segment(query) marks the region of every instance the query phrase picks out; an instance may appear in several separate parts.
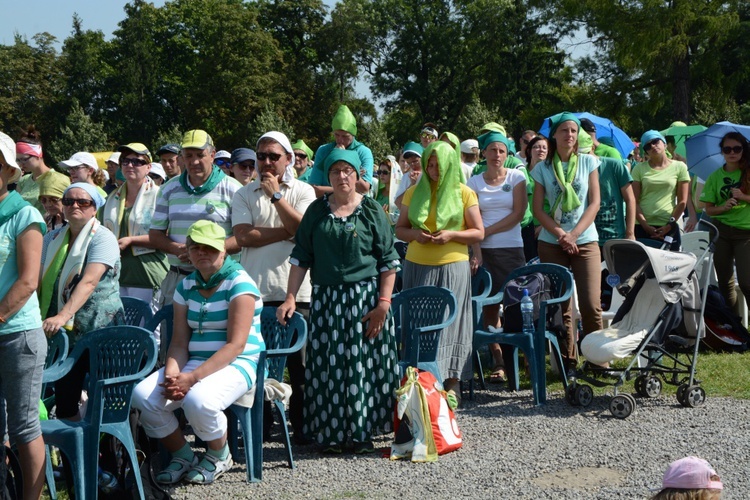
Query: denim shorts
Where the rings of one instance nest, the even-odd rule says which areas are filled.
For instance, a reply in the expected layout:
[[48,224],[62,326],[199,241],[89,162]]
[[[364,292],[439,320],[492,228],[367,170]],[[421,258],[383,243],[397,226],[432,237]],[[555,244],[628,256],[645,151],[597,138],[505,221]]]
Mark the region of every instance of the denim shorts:
[[47,351],[47,342],[42,328],[0,335],[0,398],[5,399],[7,410],[7,422],[5,413],[0,412],[0,424],[7,429],[11,442],[23,444],[31,442],[42,434],[39,418],[39,404],[41,392],[43,370]]

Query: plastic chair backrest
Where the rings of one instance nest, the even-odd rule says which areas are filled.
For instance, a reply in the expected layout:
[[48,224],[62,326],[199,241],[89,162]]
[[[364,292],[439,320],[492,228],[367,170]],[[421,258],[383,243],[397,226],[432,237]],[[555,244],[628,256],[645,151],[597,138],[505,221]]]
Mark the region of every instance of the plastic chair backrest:
[[[401,359],[410,362],[409,366],[417,366],[418,362],[436,360],[441,329],[455,321],[456,311],[456,299],[452,291],[445,288],[433,286],[422,286],[404,290],[393,297],[393,304],[394,315],[399,341],[403,347]],[[428,329],[441,325],[443,327],[420,333],[420,329]],[[418,336],[418,342],[416,337],[415,332]]]
[[58,333],[47,339],[47,354],[44,367],[46,369],[52,368],[62,363],[68,355],[69,351],[69,339],[64,329],[59,329]]
[[127,325],[99,329],[84,335],[76,344],[70,358],[78,360],[86,349],[89,353],[89,405],[85,418],[90,424],[94,424],[94,419],[101,415],[100,423],[109,423],[127,421],[129,417],[131,397],[135,384],[151,372],[156,360],[156,346],[151,332],[143,328]]
[[149,303],[146,302],[141,299],[134,297],[123,296],[121,299],[123,305],[125,316],[125,325],[146,327],[152,318],[153,314]]
[[479,267],[476,273],[472,276],[471,281],[472,292],[471,293],[472,298],[483,298],[489,296],[492,288],[492,279],[488,270],[483,267]]
[[173,310],[173,306],[171,304],[163,306],[155,313],[147,324],[145,328],[155,334],[156,329],[161,325],[159,336],[159,349],[158,358],[160,363],[164,363],[169,346],[173,333],[174,314]]
[[[301,335],[306,336],[307,325],[302,315],[296,312],[287,322],[287,326],[282,326],[278,321],[276,317],[276,308],[265,306],[261,312],[261,331],[267,351],[282,351],[290,347],[293,339],[297,336]],[[286,362],[286,355],[284,355],[266,357],[268,373],[268,377],[279,381],[283,381],[284,370]]]

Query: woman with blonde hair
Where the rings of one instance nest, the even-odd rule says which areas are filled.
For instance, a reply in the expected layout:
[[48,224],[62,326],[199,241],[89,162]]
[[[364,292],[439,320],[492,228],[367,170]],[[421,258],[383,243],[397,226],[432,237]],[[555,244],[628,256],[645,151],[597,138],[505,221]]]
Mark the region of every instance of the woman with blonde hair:
[[103,188],[106,182],[104,171],[98,168],[98,164],[95,158],[91,153],[85,152],[77,152],[70,159],[59,162],[59,166],[68,171],[71,179],[71,183],[84,182],[95,186],[102,197],[106,199],[107,195]]

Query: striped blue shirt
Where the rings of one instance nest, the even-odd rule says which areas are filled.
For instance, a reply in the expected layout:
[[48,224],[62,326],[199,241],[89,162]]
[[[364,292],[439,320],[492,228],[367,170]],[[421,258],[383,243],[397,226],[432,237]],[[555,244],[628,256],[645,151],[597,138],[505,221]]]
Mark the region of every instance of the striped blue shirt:
[[226,344],[229,306],[231,301],[242,295],[250,295],[255,297],[255,311],[244,351],[230,364],[242,373],[248,385],[248,390],[255,382],[259,353],[266,348],[261,333],[261,323],[260,318],[263,305],[260,293],[255,283],[244,270],[237,271],[226,278],[209,298],[204,298],[194,286],[195,282],[192,273],[178,284],[174,296],[174,303],[188,306],[187,321],[192,331],[188,349],[190,359],[205,361]]

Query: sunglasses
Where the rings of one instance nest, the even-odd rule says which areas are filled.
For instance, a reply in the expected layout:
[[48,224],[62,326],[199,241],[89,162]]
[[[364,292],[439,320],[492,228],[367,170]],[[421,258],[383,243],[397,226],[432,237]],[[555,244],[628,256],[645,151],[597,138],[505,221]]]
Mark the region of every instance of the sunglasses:
[[661,142],[661,139],[655,139],[651,141],[644,146],[644,151],[648,152],[649,151],[653,148],[652,147]]
[[735,146],[731,147],[729,146],[725,146],[721,148],[723,154],[738,154],[742,153],[744,147],[740,146]]
[[229,166],[230,164],[230,160],[222,158],[220,159],[215,159],[214,162],[217,166]]
[[301,153],[295,153],[295,157],[301,159],[306,159],[309,157],[305,154]]
[[29,161],[34,157],[31,156],[17,156],[16,158],[17,162],[25,163]]
[[248,170],[246,169],[253,170],[255,167],[255,163],[243,162],[234,164],[238,167],[243,170]]
[[386,170],[379,170],[375,173],[378,175],[390,175],[390,171]]
[[143,160],[138,158],[125,158],[120,161],[121,166],[131,166],[138,167],[150,164],[147,160]]
[[282,155],[277,153],[256,152],[257,160],[260,161],[264,161],[267,159],[271,161],[271,162],[275,162],[279,160],[280,159]]
[[65,198],[65,197],[61,199],[63,206],[70,207],[76,204],[81,208],[85,209],[90,207],[94,205],[94,201],[89,199]]

